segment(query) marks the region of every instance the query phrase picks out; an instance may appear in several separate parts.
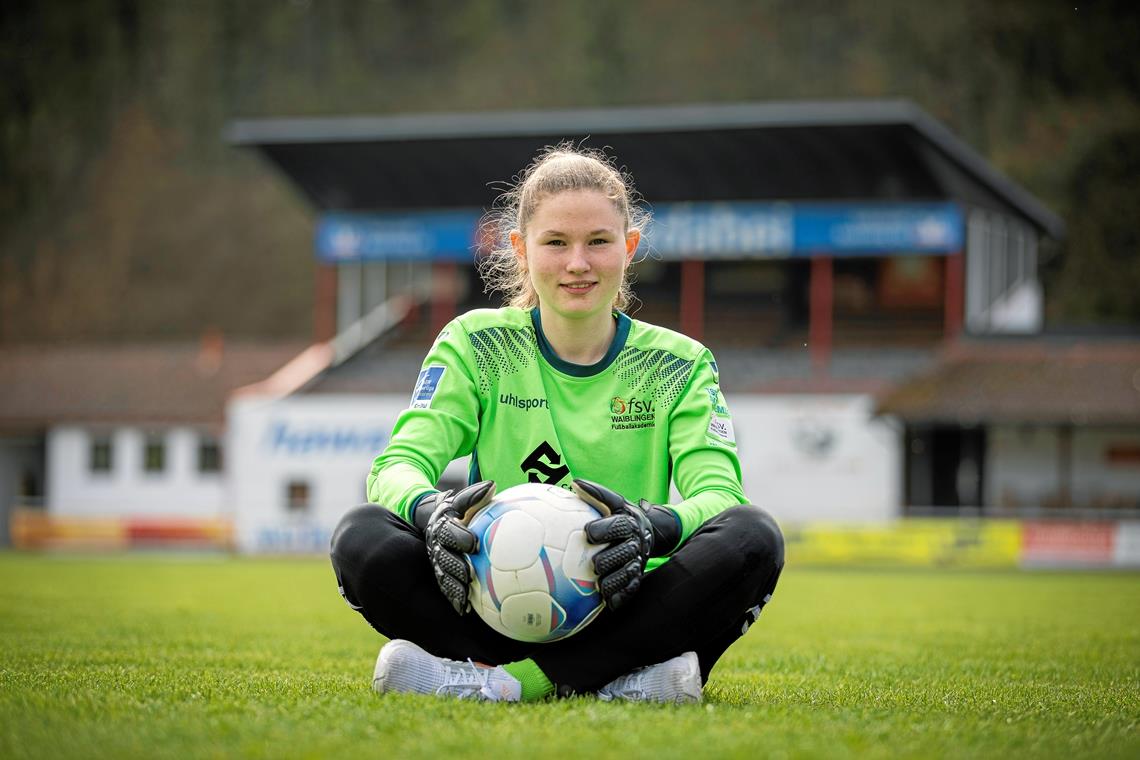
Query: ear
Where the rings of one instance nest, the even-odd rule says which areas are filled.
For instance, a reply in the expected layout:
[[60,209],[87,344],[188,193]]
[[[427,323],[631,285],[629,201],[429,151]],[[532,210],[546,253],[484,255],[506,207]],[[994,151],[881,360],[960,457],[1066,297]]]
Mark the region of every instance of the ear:
[[510,231],[509,236],[510,243],[524,271],[527,270],[525,237],[518,229]]
[[638,248],[641,236],[641,230],[634,228],[626,232],[626,265],[628,266],[632,259]]

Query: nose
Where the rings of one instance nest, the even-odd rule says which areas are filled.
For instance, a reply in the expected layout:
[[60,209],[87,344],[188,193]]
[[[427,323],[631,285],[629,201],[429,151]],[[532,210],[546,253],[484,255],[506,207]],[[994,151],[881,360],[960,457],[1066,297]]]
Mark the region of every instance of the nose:
[[580,273],[590,270],[590,265],[586,253],[585,247],[581,245],[575,245],[571,247],[570,254],[566,262],[566,271],[573,273]]

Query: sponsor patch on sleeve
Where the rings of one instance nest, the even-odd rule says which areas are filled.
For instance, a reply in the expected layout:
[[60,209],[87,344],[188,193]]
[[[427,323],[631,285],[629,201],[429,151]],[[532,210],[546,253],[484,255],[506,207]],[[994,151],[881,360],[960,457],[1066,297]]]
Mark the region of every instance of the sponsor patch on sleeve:
[[715,414],[726,418],[730,416],[729,411],[720,392],[719,386],[710,386],[705,389],[709,397],[712,409]]
[[731,420],[713,415],[710,418],[707,433],[708,437],[712,439],[722,441],[729,444],[735,445],[735,441],[734,432]]
[[447,368],[443,366],[429,366],[420,372],[411,400],[411,409],[423,409],[430,408],[432,400],[438,388],[440,381]]

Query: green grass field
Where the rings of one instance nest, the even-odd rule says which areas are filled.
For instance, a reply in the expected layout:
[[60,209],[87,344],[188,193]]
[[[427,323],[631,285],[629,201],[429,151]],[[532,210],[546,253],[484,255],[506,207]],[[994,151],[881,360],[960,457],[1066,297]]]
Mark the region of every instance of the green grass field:
[[730,650],[714,672],[703,704],[694,706],[616,705],[585,698],[530,705],[479,704],[400,695],[380,697],[370,692],[371,670],[381,639],[338,598],[327,562],[172,556],[67,557],[0,554],[0,757],[433,757],[489,755],[499,760],[542,753],[580,757],[852,757],[1140,757],[1140,576],[1133,574],[816,570],[789,568],[761,622]]

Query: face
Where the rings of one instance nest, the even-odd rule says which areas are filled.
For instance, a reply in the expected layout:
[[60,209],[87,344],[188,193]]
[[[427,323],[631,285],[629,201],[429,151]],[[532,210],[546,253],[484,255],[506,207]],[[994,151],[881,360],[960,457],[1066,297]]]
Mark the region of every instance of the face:
[[597,190],[574,190],[556,194],[540,201],[529,222],[525,236],[517,231],[511,233],[511,242],[535,289],[544,318],[555,315],[569,319],[583,319],[609,313],[621,284],[624,273],[637,248],[640,237],[638,229],[626,230],[625,220],[611,200]]

